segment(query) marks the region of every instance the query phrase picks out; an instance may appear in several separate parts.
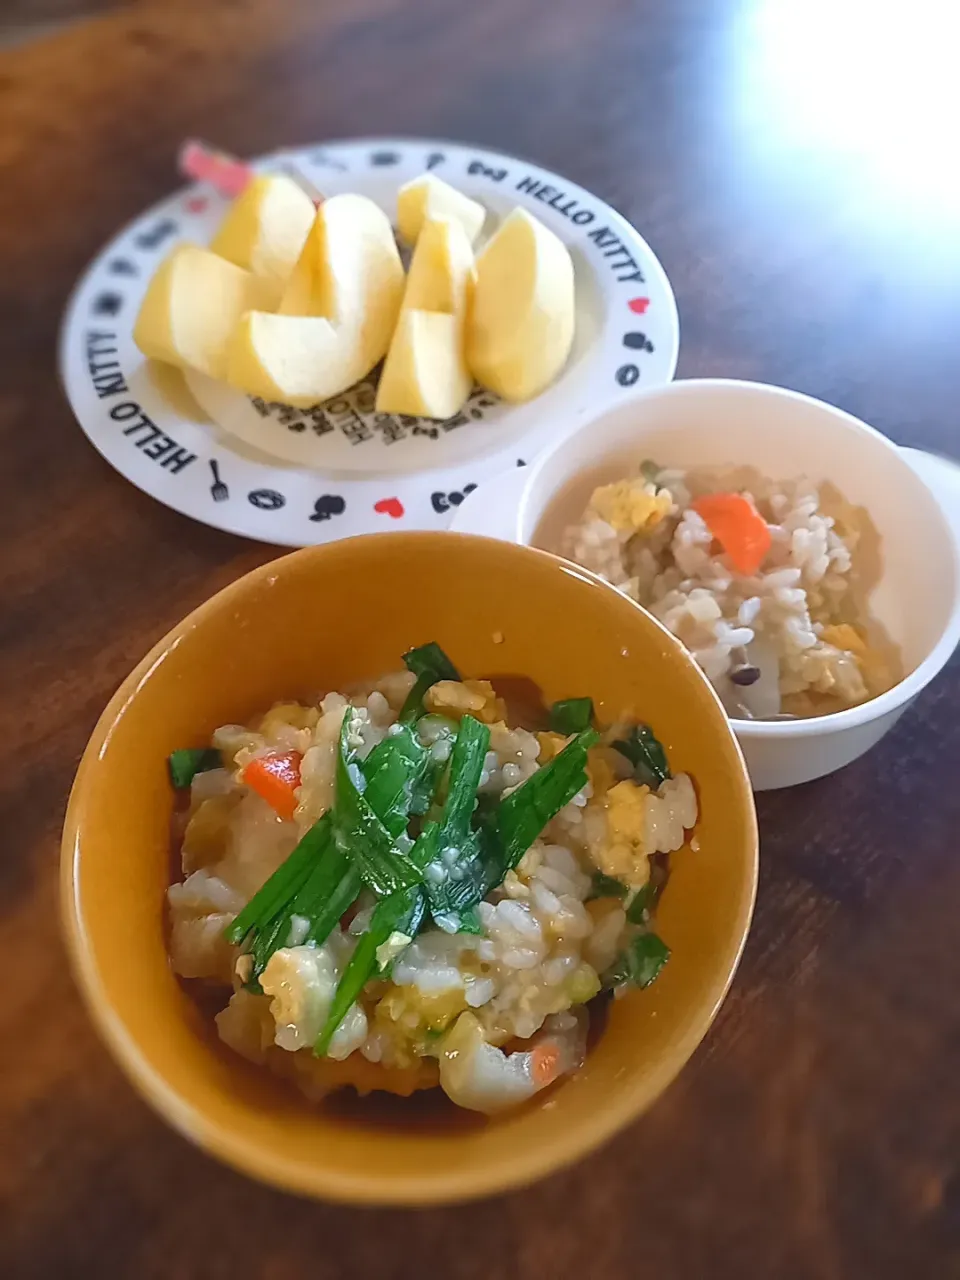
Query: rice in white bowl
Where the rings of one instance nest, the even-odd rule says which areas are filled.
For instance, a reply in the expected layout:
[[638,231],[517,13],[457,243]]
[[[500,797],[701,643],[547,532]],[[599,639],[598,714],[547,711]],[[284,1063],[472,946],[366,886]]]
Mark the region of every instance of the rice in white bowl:
[[[698,819],[695,789],[685,773],[648,786],[639,780],[629,760],[608,743],[625,729],[618,725],[587,753],[586,784],[551,820],[516,865],[478,904],[475,929],[437,915],[412,939],[398,934],[377,953],[382,969],[364,987],[321,1058],[312,1053],[336,987],[374,913],[375,896],[366,888],[319,947],[305,941],[309,923],[293,915],[288,934],[261,974],[262,993],[250,987],[252,956],[224,937],[239,912],[336,800],[337,762],[345,722],[358,762],[399,731],[398,714],[414,680],[404,671],[350,696],[333,692],[312,706],[291,702],[274,706],[254,726],[228,725],[213,734],[224,767],[194,775],[181,856],[185,879],[168,890],[171,960],[177,974],[224,988],[223,1007],[215,1019],[219,1035],[234,1051],[294,1080],[315,1100],[342,1086],[407,1094],[439,1083],[458,1106],[492,1112],[521,1101],[548,1082],[536,1053],[549,1046],[551,1080],[583,1062],[589,1017],[586,1007],[606,982],[637,937],[650,937],[651,875],[662,883],[665,857],[684,846]],[[491,804],[514,792],[564,749],[568,737],[511,725],[505,705],[486,681],[439,681],[426,694],[428,714],[415,725],[419,740],[442,765],[450,757],[450,733],[467,714],[489,727],[489,748],[479,776],[476,801]],[[249,762],[292,752],[299,756],[300,782],[293,813],[283,818],[243,780]],[[426,870],[436,879],[456,872],[455,859],[441,857]]]
[[[898,677],[899,655],[864,609],[865,559],[876,558],[878,538],[866,512],[847,503],[838,493],[805,479],[773,480],[743,466],[705,467],[686,470],[659,467],[647,462],[638,475],[595,488],[579,520],[566,528],[560,552],[602,577],[649,610],[690,650],[733,716],[747,719],[821,715],[861,703],[891,687]],[[698,498],[715,494],[742,494],[766,523],[770,547],[754,572],[740,574],[695,507]]]

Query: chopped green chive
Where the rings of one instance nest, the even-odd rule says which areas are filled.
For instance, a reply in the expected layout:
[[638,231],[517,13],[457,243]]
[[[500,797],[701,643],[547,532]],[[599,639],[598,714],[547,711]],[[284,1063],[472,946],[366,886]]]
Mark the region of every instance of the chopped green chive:
[[[426,907],[425,896],[420,886],[412,886],[382,898],[374,910],[369,927],[361,936],[336,989],[326,1021],[312,1051],[318,1057],[327,1052],[331,1040],[347,1012],[377,968],[377,950],[395,933],[401,933],[413,939],[423,922]],[[435,856],[438,824],[429,822],[410,851],[410,861],[419,868],[423,868]]]
[[214,748],[186,748],[172,752],[168,758],[168,767],[172,785],[177,789],[182,789],[190,786],[196,774],[223,767],[221,752]]
[[425,909],[424,896],[420,887],[412,887],[383,898],[376,906],[368,930],[362,934],[335,991],[326,1021],[315,1044],[313,1052],[317,1057],[325,1054],[338,1027],[377,967],[377,950],[389,940],[395,932],[413,938],[423,920]]
[[483,926],[476,906],[472,906],[460,914],[460,920],[458,932],[462,934],[475,935],[482,935],[483,931]]
[[621,899],[626,898],[628,891],[628,887],[618,880],[597,871],[592,878],[591,889],[587,900],[610,897]]
[[[307,940],[321,946],[336,923],[356,899],[363,884],[359,871],[333,839],[333,817],[328,812],[305,834],[294,851],[260,889],[225,932],[229,941],[239,944],[252,929],[259,933],[253,944],[254,976],[261,972],[270,955],[287,941],[292,915],[302,915],[311,922]],[[365,800],[392,836],[400,835],[406,826],[411,795],[417,780],[431,762],[430,753],[408,729],[385,739],[372,750],[360,769],[366,781]]]
[[470,827],[490,736],[489,727],[466,714],[461,721],[457,739],[451,755],[446,797],[438,822],[437,843],[438,855],[425,875],[425,888],[434,922],[456,925],[462,912],[480,900],[474,896],[478,885],[476,862],[480,852],[479,841]]
[[417,676],[427,673],[432,674],[436,680],[446,680],[459,681],[461,677],[451,660],[436,642],[430,642],[422,646],[416,647],[403,654],[402,659],[407,668]]
[[251,929],[265,927],[299,891],[307,881],[315,861],[319,858],[331,837],[331,818],[327,813],[307,831],[291,854],[250,900],[226,930],[226,938],[233,943],[240,943]]
[[334,837],[336,844],[356,866],[362,880],[380,897],[385,897],[421,882],[424,874],[397,847],[390,832],[374,811],[357,780],[365,787],[364,775],[353,759],[349,746],[351,716],[348,710],[341,732],[336,771],[336,801],[334,811]]
[[[449,909],[435,897],[443,885],[433,885],[424,870],[431,865],[443,868],[449,881],[469,842],[469,826],[490,735],[488,727],[470,716],[463,716],[451,759],[446,797],[439,819],[428,823],[410,851],[407,860],[424,882],[424,886],[403,886],[383,897],[375,909],[368,929],[361,937],[336,990],[328,1017],[314,1050],[317,1055],[325,1054],[338,1026],[376,968],[376,951],[396,932],[413,938],[422,924],[428,895],[434,919]],[[448,857],[448,850],[455,850],[457,858]]]
[[655,884],[653,880],[649,880],[642,888],[638,890],[630,902],[626,912],[628,921],[635,924],[644,924],[650,914],[653,910],[663,888],[663,882]]
[[634,938],[603,978],[604,986],[608,988],[627,985],[643,988],[649,986],[657,977],[670,957],[670,950],[654,932],[644,932]]
[[503,874],[515,867],[545,827],[587,783],[587,750],[600,739],[595,730],[586,730],[572,739],[557,756],[543,766],[502,801],[497,814],[497,827],[503,847],[504,859]]
[[550,712],[550,730],[567,736],[587,730],[593,721],[594,711],[593,700],[588,697],[564,699],[553,703]]
[[612,746],[629,760],[638,780],[650,786],[655,790],[671,775],[664,748],[648,726],[643,724],[638,724],[631,729],[626,739],[614,741]]
[[422,712],[424,695],[432,685],[442,680],[459,681],[461,677],[454,665],[436,642],[430,642],[425,645],[412,649],[403,655],[403,660],[408,669],[416,676],[416,681],[405,701],[399,715],[400,722],[404,723],[417,719]]

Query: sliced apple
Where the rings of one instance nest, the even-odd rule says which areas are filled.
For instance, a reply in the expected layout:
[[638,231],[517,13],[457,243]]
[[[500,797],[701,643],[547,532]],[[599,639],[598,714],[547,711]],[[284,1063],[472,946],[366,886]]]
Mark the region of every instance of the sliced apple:
[[243,392],[305,408],[338,394],[365,376],[385,356],[396,322],[404,287],[404,273],[388,218],[371,200],[361,196],[340,194],[323,203],[284,292],[279,315],[255,310],[241,319],[231,339],[226,374],[227,381]]
[[394,327],[404,288],[404,274],[390,221],[382,210],[369,198],[354,194],[342,194],[330,198],[320,206],[303,249],[281,297],[278,310],[282,314],[320,316],[344,326],[359,324],[369,335],[368,342],[381,348],[373,363],[382,358]]
[[559,373],[568,358],[573,339],[575,314],[573,265],[567,248],[553,232],[523,209],[515,209],[505,220],[477,259],[477,281],[467,329],[467,364],[477,381],[511,402],[525,402],[543,391]]
[[376,400],[376,411],[444,419],[459,411],[469,395],[472,380],[466,364],[465,323],[474,282],[473,255],[467,235],[460,223],[449,218],[427,218],[414,251],[399,318],[382,372]]
[[213,377],[224,377],[228,342],[242,315],[252,308],[265,309],[275,301],[275,286],[209,251],[188,242],[174,248],[155,273],[147,289],[134,328],[134,341],[146,356],[183,368],[194,368]]
[[222,222],[210,246],[211,251],[233,263],[258,275],[285,282],[298,259],[315,218],[315,204],[302,188],[290,178],[282,175],[255,177],[235,201]]
[[234,387],[267,400],[305,408],[334,396],[367,373],[356,363],[348,363],[347,357],[356,355],[358,347],[345,348],[341,335],[330,321],[320,317],[290,316],[251,311],[242,317],[233,334],[229,346],[226,379]]
[[414,246],[427,219],[434,217],[448,217],[461,224],[471,245],[476,241],[485,220],[486,212],[482,206],[432,174],[425,174],[401,186],[397,199],[397,220],[400,237],[408,246]]

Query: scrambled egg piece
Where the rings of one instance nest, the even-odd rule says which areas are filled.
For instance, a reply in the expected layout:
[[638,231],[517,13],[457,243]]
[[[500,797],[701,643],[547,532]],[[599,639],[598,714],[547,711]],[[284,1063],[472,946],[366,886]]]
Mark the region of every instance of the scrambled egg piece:
[[847,651],[857,656],[864,654],[867,648],[866,643],[857,631],[852,625],[844,623],[825,627],[820,635],[822,640],[838,649]]
[[662,489],[650,492],[655,487],[641,477],[633,480],[621,480],[595,489],[591,497],[589,506],[595,514],[608,523],[617,532],[630,534],[651,532],[658,527],[669,513],[673,504],[672,496],[668,490]]
[[462,682],[443,680],[436,683],[428,690],[424,700],[428,711],[454,718],[467,714],[488,724],[506,719],[506,708],[503,700],[497,697],[491,683],[484,680],[466,680]]
[[556,757],[564,747],[569,739],[564,735],[550,731],[543,731],[536,734],[540,749],[538,756],[538,761],[541,765]]
[[605,820],[600,838],[590,840],[590,853],[593,860],[602,872],[633,888],[640,888],[649,880],[650,868],[645,843],[645,810],[650,794],[649,787],[627,780],[618,783],[606,793],[603,802]]
[[591,784],[593,797],[599,798],[604,796],[617,785],[617,775],[612,762],[620,755],[612,748],[604,746],[589,748],[588,755],[587,772]]
[[565,994],[571,1005],[586,1003],[595,997],[600,991],[602,987],[601,979],[594,968],[586,962],[582,962],[564,985]]
[[465,987],[460,986],[432,995],[423,994],[414,986],[394,986],[380,999],[373,1011],[373,1029],[380,1032],[389,1045],[384,1052],[384,1062],[392,1067],[405,1068],[412,1066],[432,1047],[431,1038],[444,1031],[467,1006]]
[[858,630],[852,625],[844,623],[824,627],[820,637],[822,641],[849,655],[855,661],[860,680],[848,678],[843,689],[837,691],[850,703],[861,701],[869,693],[876,695],[890,687],[892,682],[887,664],[881,653],[870,647]]

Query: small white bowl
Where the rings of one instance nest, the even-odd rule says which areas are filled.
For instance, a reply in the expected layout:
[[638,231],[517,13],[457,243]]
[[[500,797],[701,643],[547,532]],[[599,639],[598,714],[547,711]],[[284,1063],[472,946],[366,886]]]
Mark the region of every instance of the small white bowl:
[[548,507],[561,491],[581,511],[593,486],[634,471],[642,458],[653,457],[664,467],[748,463],[774,479],[805,475],[817,482],[832,481],[848,500],[867,509],[881,539],[882,572],[868,600],[870,610],[900,649],[905,675],[896,686],[871,701],[824,717],[773,722],[732,719],[756,791],[795,785],[835,771],[873,747],[942,668],[960,640],[960,470],[928,455],[902,450],[878,432],[838,408],[788,390],[760,384],[722,380],[679,381],[641,395],[603,414],[560,440],[531,467],[477,490],[462,506],[453,528],[531,542]]

